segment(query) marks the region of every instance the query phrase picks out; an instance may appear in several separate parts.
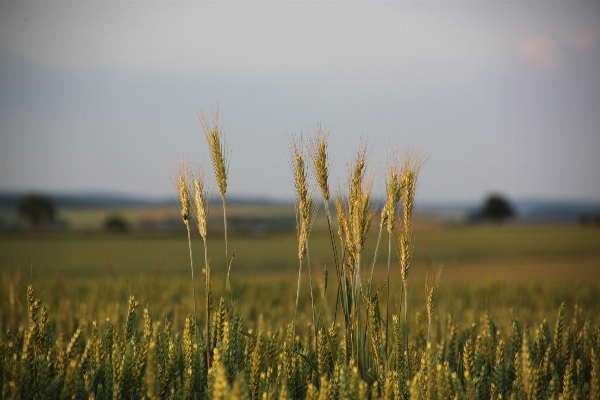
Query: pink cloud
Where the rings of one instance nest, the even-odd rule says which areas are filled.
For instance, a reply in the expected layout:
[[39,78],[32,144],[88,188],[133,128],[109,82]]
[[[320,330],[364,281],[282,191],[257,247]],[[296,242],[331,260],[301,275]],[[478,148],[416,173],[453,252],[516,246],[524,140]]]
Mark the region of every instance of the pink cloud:
[[591,29],[583,33],[572,37],[567,43],[574,48],[584,51],[592,51],[598,48],[600,41],[600,32],[595,29]]
[[555,69],[560,65],[562,58],[557,45],[554,40],[553,40],[547,36],[535,36],[537,37],[522,38],[518,40],[517,45],[518,53],[521,59],[530,64],[551,70]]

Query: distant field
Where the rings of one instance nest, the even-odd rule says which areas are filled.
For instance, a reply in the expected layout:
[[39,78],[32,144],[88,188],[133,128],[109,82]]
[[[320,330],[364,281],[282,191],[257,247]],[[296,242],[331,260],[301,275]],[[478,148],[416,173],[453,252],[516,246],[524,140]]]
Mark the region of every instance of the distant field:
[[[429,261],[436,265],[445,264],[444,279],[457,279],[475,281],[501,279],[541,280],[570,280],[600,283],[600,230],[575,226],[509,226],[462,226],[421,229],[415,232],[415,271],[419,271]],[[7,271],[21,270],[23,274],[39,277],[56,275],[93,276],[139,273],[149,274],[160,273],[185,274],[189,273],[189,257],[186,236],[176,234],[87,234],[58,233],[54,234],[30,234],[2,235],[0,242],[0,269]],[[263,237],[237,236],[230,237],[230,248],[236,250],[233,266],[233,274],[258,272],[297,273],[297,240],[294,233],[281,233]],[[320,272],[325,264],[333,271],[333,258],[328,235],[323,232],[314,232],[309,244],[311,263]],[[212,268],[216,274],[224,270],[224,242],[220,236],[213,235],[208,244]],[[363,257],[364,262],[371,265],[377,233],[373,232],[369,237]],[[387,237],[384,233],[380,247],[377,270],[381,271],[387,256]],[[196,267],[203,265],[201,241],[197,236],[193,242]],[[393,269],[398,265],[393,254]]]
[[[164,228],[166,223],[168,230],[184,229],[177,201],[174,197],[171,205],[139,206],[107,206],[79,207],[73,206],[58,208],[55,219],[62,228],[78,231],[103,231],[107,219],[116,216],[126,221],[132,230],[138,230]],[[228,217],[233,223],[238,219],[247,220],[251,219],[268,220],[286,220],[288,229],[294,229],[293,221],[295,218],[293,205],[282,203],[271,204],[267,203],[247,204],[234,204],[227,205]],[[26,221],[18,217],[13,208],[0,207],[0,226],[26,226]],[[221,202],[211,205],[211,209],[220,211],[209,214],[209,227],[216,229],[222,229],[222,216],[220,212]],[[293,226],[288,226],[291,218]]]

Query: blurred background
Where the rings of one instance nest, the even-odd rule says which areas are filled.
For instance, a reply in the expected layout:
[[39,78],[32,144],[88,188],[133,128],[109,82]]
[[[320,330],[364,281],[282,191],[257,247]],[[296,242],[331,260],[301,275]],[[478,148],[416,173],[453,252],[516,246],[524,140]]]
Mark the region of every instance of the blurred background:
[[481,201],[491,191],[499,191],[514,199],[600,201],[600,116],[596,110],[600,100],[600,5],[592,2],[180,2],[2,2],[0,12],[0,189],[4,192],[42,191],[48,193],[107,193],[163,200],[174,196],[171,172],[181,156],[208,168],[207,151],[198,117],[200,108],[210,117],[218,106],[230,150],[229,195],[293,200],[292,176],[288,166],[288,137],[313,132],[318,122],[330,133],[332,184],[344,185],[347,164],[354,155],[361,137],[369,141],[371,152],[370,170],[378,179],[375,192],[381,194],[385,149],[393,147],[418,149],[426,162],[419,188],[419,201]]

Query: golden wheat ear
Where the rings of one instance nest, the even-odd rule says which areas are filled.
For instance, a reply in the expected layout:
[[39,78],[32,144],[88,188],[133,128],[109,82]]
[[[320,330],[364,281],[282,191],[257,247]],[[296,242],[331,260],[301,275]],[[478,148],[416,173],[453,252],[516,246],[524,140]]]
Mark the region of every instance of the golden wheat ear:
[[179,199],[182,218],[186,226],[189,226],[190,210],[190,206],[191,204],[190,199],[189,176],[189,170],[186,166],[184,161],[182,161],[178,176],[174,178],[178,193]]
[[218,188],[220,195],[224,198],[226,194],[227,184],[227,178],[229,166],[229,161],[227,157],[227,150],[225,138],[219,125],[219,113],[217,108],[214,114],[214,121],[212,125],[210,123],[202,110],[199,111],[199,114],[204,132],[209,148]]
[[400,195],[403,201],[403,216],[404,228],[406,232],[411,232],[412,228],[412,222],[414,214],[414,203],[418,179],[423,163],[420,159],[418,152],[407,151],[405,155],[401,181],[400,182]]
[[207,221],[210,203],[209,191],[209,187],[206,182],[203,171],[199,170],[197,174],[193,178],[193,194],[192,211],[198,227],[199,232],[202,238],[205,239],[207,234]]
[[329,176],[329,162],[327,149],[328,133],[318,123],[316,131],[309,144],[309,151],[313,169],[315,176],[323,197],[326,203],[330,200],[330,194],[328,182]]
[[393,148],[387,158],[387,172],[385,178],[386,202],[384,206],[385,216],[385,222],[382,217],[382,222],[386,224],[390,236],[394,228],[396,219],[398,212],[398,207],[402,198],[401,183],[402,176],[397,153],[396,148]]
[[430,343],[430,331],[434,308],[435,303],[435,299],[439,286],[440,279],[443,267],[441,264],[438,270],[437,275],[434,274],[432,264],[430,263],[427,268],[425,288],[426,292],[426,304],[428,319],[428,323],[427,342]]

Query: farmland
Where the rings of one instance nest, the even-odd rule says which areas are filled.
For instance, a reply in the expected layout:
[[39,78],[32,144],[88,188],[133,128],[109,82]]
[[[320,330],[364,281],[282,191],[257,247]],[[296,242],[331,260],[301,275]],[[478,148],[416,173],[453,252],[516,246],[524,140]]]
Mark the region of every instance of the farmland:
[[[447,318],[451,315],[461,340],[459,351],[471,327],[489,323],[481,317],[488,314],[506,342],[515,317],[528,327],[537,327],[544,319],[554,325],[560,305],[564,302],[564,319],[589,318],[597,325],[600,308],[600,229],[570,225],[447,225],[422,221],[416,223],[414,255],[409,296],[412,329],[409,334],[420,352],[424,351],[427,313],[424,287],[427,265],[444,266],[433,320],[432,342],[442,345],[448,336]],[[186,318],[192,311],[187,237],[178,232],[156,233],[139,231],[123,234],[112,234],[100,231],[50,232],[3,234],[0,243],[0,268],[2,272],[2,304],[0,315],[2,330],[16,332],[27,323],[26,287],[30,284],[49,311],[56,331],[71,336],[79,330],[84,337],[93,337],[95,327],[89,321],[97,321],[101,331],[113,324],[118,332],[124,331],[131,322],[127,307],[130,295],[151,312],[154,321],[169,321],[172,331],[181,332],[186,329]],[[295,281],[297,274],[297,235],[289,231],[262,235],[234,234],[230,236],[230,248],[235,250],[231,280],[235,311],[244,319],[244,329],[250,332],[264,332],[275,347],[294,313]],[[325,264],[329,270],[328,285],[335,288],[333,258],[328,235],[321,220],[311,238],[310,259],[312,276],[321,317],[326,321],[344,324],[340,312],[336,308],[335,290],[331,289],[323,296],[325,285]],[[214,307],[216,311],[219,297],[224,296],[224,241],[220,235],[212,235],[208,241],[211,257]],[[298,335],[312,337],[309,283],[305,269],[299,301]],[[391,274],[391,313],[400,314],[402,288],[397,257],[394,253]],[[386,277],[385,256],[380,255],[375,271],[375,286],[383,287]],[[191,236],[198,276],[202,269],[200,237]],[[373,258],[376,236],[371,234],[363,252],[364,260]],[[143,321],[138,317],[136,324],[141,329]],[[197,291],[202,294],[202,285],[197,282]],[[82,343],[75,352],[84,352]],[[202,315],[203,307],[201,303],[197,314]],[[229,384],[231,389],[236,381],[233,377]],[[310,340],[303,345],[311,349]]]
[[[573,306],[578,298],[598,311],[592,300],[600,300],[600,230],[575,226],[462,225],[427,227],[416,230],[414,265],[411,277],[415,288],[411,293],[416,304],[424,304],[423,288],[427,263],[444,266],[440,288],[440,307],[444,312],[461,313],[460,309],[445,306],[454,302],[453,292],[477,293],[488,289],[498,291],[498,296],[482,296],[475,305],[479,311],[500,312],[499,302],[506,301],[506,310],[512,307],[533,313],[536,303],[528,303],[522,293],[539,291],[554,293],[549,312],[553,312],[563,299]],[[3,302],[9,292],[22,297],[27,284],[32,284],[47,303],[51,300],[72,302],[71,293],[83,304],[102,292],[103,303],[116,303],[108,308],[98,304],[94,308],[98,318],[119,302],[124,303],[130,294],[144,299],[152,309],[163,308],[164,296],[152,296],[148,291],[171,293],[170,308],[190,312],[189,258],[186,237],[175,233],[165,234],[147,233],[113,234],[96,232],[83,234],[67,233],[5,234],[0,242],[0,268],[2,272]],[[296,259],[296,234],[289,232],[264,236],[233,235],[229,241],[236,254],[232,266],[232,282],[234,295],[243,306],[253,302],[257,292],[266,301],[289,307],[293,305],[294,280],[297,274]],[[324,266],[333,271],[333,257],[326,232],[318,231],[313,234],[311,256],[312,277],[322,285]],[[222,237],[213,237],[209,242],[215,294],[222,294],[224,274],[224,245]],[[393,256],[391,283],[400,292],[399,261]],[[376,269],[376,280],[380,285],[385,279],[385,258],[380,256]],[[372,235],[363,252],[366,260],[372,260],[376,238]],[[193,242],[195,255],[202,255],[200,237],[194,237]],[[199,273],[202,259],[197,256],[194,262]],[[265,287],[276,287],[281,290],[256,290]],[[7,290],[11,284],[16,284],[15,289]],[[253,310],[252,319],[259,315]],[[57,297],[58,286],[62,297]]]
[[[599,274],[593,272],[600,258],[600,230],[575,226],[543,226],[495,225],[473,226],[463,225],[417,229],[414,260],[417,268],[428,260],[438,265],[445,264],[444,279],[453,279],[454,275],[472,269],[473,275],[460,277],[473,281],[520,278],[526,279],[531,271],[530,282],[560,281],[564,279],[598,284]],[[190,271],[186,236],[177,233],[163,234],[150,233],[114,234],[94,232],[82,234],[72,233],[4,234],[0,243],[0,268],[4,271],[19,271],[33,278],[51,278],[58,273],[67,276],[86,276],[134,274],[151,275],[155,273],[186,274]],[[231,237],[231,245],[236,251],[234,266],[235,273],[255,273],[284,274],[295,267],[296,234],[291,231],[263,236],[240,235]],[[315,231],[311,251],[312,262],[320,268],[325,264],[334,264],[326,231]],[[214,272],[219,273],[224,265],[223,237],[214,235],[209,241]],[[376,238],[374,234],[368,239],[364,252],[366,259],[372,259]],[[543,263],[552,273],[536,274]],[[197,236],[193,241],[193,246],[201,250],[201,242]]]

